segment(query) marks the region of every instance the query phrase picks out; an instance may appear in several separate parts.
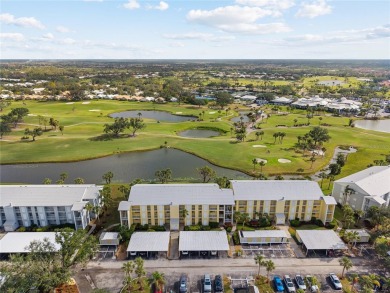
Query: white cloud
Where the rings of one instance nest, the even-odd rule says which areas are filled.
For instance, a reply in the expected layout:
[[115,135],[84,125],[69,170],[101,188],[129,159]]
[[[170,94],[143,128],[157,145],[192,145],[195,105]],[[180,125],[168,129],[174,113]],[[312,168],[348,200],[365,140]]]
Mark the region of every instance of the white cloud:
[[62,26],[61,26],[57,26],[56,29],[56,31],[62,33],[67,33],[71,31],[66,27]]
[[187,20],[191,22],[214,27],[226,32],[250,34],[262,34],[271,33],[286,32],[291,30],[285,23],[272,23],[260,24],[255,21],[267,16],[278,16],[280,12],[272,10],[258,7],[240,6],[235,5],[231,6],[220,7],[213,10],[191,10],[187,15]]
[[85,2],[103,2],[103,0],[82,0]]
[[259,7],[266,7],[271,9],[284,10],[285,10],[294,6],[296,1],[292,0],[236,0],[235,2],[238,4],[243,5]]
[[15,16],[11,14],[7,13],[2,13],[4,14],[0,14],[0,22],[13,25],[25,27],[31,27],[40,29],[44,29],[45,27],[42,23],[33,17],[25,17],[15,18]]
[[42,37],[45,39],[49,39],[50,40],[54,39],[54,35],[51,33],[46,33],[48,34],[44,34]]
[[149,5],[146,6],[147,9],[154,9],[163,11],[168,9],[169,7],[168,3],[164,2],[165,1],[161,1],[160,0],[159,5],[154,6],[149,4]]
[[128,2],[124,4],[123,5],[124,8],[129,9],[131,10],[140,8],[140,5],[137,0],[128,0]]
[[68,45],[72,45],[76,43],[76,41],[74,39],[70,38],[67,38],[57,41],[61,44]]
[[19,42],[24,40],[25,39],[23,34],[19,33],[0,33],[0,39],[5,40],[17,41]]
[[208,33],[188,32],[190,33],[176,34],[167,34],[162,37],[169,39],[182,40],[200,40],[210,42],[220,42],[233,40],[236,38],[233,36],[217,36],[213,34]]
[[173,42],[168,44],[170,45],[168,46],[178,48],[185,47],[185,45],[181,42]]
[[300,8],[296,14],[297,17],[301,17],[314,18],[323,15],[329,14],[333,11],[331,6],[327,4],[326,0],[315,0],[311,2],[303,2],[300,7]]

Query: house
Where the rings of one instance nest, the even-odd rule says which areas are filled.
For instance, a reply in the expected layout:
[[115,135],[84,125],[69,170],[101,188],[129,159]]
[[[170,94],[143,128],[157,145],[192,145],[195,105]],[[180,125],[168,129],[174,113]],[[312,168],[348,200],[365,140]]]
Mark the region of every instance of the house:
[[333,186],[332,195],[339,204],[343,205],[348,204],[355,210],[367,211],[370,206],[383,206],[388,207],[390,198],[390,166],[374,166],[361,171],[335,181]]
[[74,184],[72,185],[0,185],[0,227],[3,227],[5,231],[13,231],[21,226],[28,227],[32,225],[43,226],[64,224],[69,223],[74,224],[76,229],[84,229],[88,224],[91,218],[92,214],[86,210],[86,204],[91,203],[94,207],[100,204],[100,191],[104,187],[100,186],[83,184]]

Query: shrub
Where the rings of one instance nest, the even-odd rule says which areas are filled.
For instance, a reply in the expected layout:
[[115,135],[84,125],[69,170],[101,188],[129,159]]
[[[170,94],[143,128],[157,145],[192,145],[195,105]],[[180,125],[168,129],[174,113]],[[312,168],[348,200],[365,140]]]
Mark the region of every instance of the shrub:
[[227,227],[226,230],[229,234],[232,230],[232,227]]
[[27,228],[26,230],[26,227],[20,227],[15,231],[20,232],[26,232]]
[[337,226],[337,222],[336,219],[333,219],[332,222],[328,223],[327,222],[326,228],[332,229],[336,227]]
[[300,226],[300,220],[298,219],[294,219],[296,220],[291,220],[290,223],[292,227],[296,227]]
[[219,227],[219,223],[217,222],[209,222],[209,225],[211,229],[214,229]]
[[238,231],[235,231],[233,234],[233,241],[235,245],[239,245],[240,243],[240,241]]
[[150,228],[154,230],[155,231],[166,231],[165,227],[163,226],[151,226]]
[[317,221],[316,217],[311,217],[310,223],[312,224],[316,224],[316,219]]
[[232,229],[233,225],[232,223],[224,223],[224,227],[226,228],[231,227]]
[[323,222],[319,219],[317,219],[315,223],[316,225],[320,227],[324,227],[324,226]]
[[211,230],[211,227],[209,226],[202,226],[201,229],[203,231],[207,231]]

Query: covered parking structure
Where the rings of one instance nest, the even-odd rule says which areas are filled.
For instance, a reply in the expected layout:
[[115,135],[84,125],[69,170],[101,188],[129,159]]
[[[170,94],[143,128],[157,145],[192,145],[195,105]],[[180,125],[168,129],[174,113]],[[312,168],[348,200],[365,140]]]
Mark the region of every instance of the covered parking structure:
[[283,230],[256,230],[254,231],[239,231],[240,243],[243,244],[251,245],[274,244],[283,244],[288,242],[288,237],[287,233]]
[[60,245],[55,242],[55,232],[7,232],[0,240],[0,254],[4,257],[10,254],[23,253],[30,253],[28,248],[32,241],[43,241],[46,239],[53,245],[54,251],[58,251],[60,249]]
[[180,257],[187,256],[196,256],[203,257],[218,256],[225,251],[227,253],[230,249],[228,242],[227,235],[225,231],[180,231],[179,238],[179,253]]
[[306,250],[306,257],[310,251],[316,254],[316,252],[325,252],[326,255],[334,256],[335,251],[345,250],[349,249],[347,247],[340,237],[332,230],[296,230],[296,237],[299,242],[302,243],[302,247]]
[[162,257],[166,257],[169,249],[170,239],[170,232],[135,232],[131,237],[127,250],[127,257],[135,257],[139,256],[148,258],[153,257],[161,256]]

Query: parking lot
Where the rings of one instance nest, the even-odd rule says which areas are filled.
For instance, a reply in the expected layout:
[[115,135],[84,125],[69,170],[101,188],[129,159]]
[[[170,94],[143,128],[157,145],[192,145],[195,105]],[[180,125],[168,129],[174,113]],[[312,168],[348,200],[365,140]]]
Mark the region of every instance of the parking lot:
[[253,257],[256,255],[262,255],[267,258],[286,258],[295,257],[295,253],[294,252],[291,248],[289,244],[276,244],[272,245],[243,245],[242,248],[243,251],[245,256],[249,257]]

